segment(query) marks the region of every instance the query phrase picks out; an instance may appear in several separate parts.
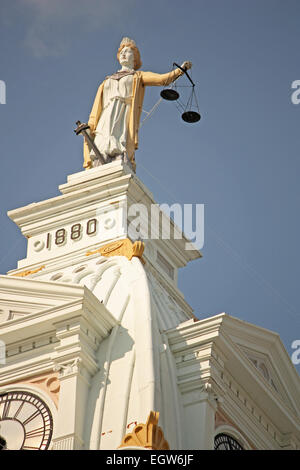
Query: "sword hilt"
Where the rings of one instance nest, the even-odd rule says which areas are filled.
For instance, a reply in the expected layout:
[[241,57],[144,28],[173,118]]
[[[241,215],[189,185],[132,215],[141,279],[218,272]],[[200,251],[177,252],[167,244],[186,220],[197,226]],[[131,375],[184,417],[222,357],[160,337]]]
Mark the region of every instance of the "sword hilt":
[[74,131],[76,135],[83,134],[84,139],[88,142],[89,146],[93,149],[97,157],[100,161],[102,165],[106,163],[107,163],[104,159],[99,150],[95,144],[93,139],[91,137],[87,131],[91,127],[86,123],[81,123],[81,121],[76,121],[77,127]]
[[80,123],[82,122],[78,120],[76,123],[77,127],[74,131],[76,134],[77,135],[78,135],[83,131],[88,129],[91,127],[86,123]]

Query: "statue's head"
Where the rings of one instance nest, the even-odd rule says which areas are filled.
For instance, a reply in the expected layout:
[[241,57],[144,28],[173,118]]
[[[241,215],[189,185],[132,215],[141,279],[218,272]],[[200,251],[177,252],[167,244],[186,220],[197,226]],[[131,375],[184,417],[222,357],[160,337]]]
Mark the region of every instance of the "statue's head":
[[[134,40],[127,37],[123,38],[120,44],[117,55],[118,60],[122,66],[122,61],[125,60],[122,55],[122,51],[124,48],[123,54],[127,51],[132,53],[133,64],[132,64],[134,69],[137,70],[141,67],[142,63],[140,58],[140,54],[138,49]],[[129,59],[130,61],[130,56]]]

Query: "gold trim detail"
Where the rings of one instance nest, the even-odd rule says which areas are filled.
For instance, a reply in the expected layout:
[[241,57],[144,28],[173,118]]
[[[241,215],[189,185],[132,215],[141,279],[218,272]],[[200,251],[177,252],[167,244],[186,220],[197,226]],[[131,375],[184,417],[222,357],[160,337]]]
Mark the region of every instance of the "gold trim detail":
[[22,277],[28,276],[28,275],[36,273],[40,271],[45,268],[45,265],[42,265],[42,266],[34,270],[29,270],[20,272],[13,274],[13,276],[17,276]]
[[90,256],[90,255],[98,253],[102,255],[107,257],[114,256],[126,256],[130,261],[134,256],[140,258],[144,264],[142,257],[144,250],[144,246],[145,248],[144,242],[140,241],[135,241],[134,243],[129,239],[127,238],[122,240],[116,241],[105,245],[94,251],[90,251],[86,253],[86,256]]
[[169,443],[165,440],[163,431],[158,425],[159,416],[159,412],[151,411],[148,417],[146,424],[140,424],[136,425],[132,432],[126,435],[125,435],[119,448],[132,447],[140,447],[152,450],[170,450]]

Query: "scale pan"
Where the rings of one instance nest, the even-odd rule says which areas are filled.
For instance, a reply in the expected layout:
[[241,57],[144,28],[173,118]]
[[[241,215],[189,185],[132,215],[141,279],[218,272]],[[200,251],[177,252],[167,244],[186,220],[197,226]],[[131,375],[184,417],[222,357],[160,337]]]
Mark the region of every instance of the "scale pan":
[[201,117],[200,114],[194,111],[187,111],[182,114],[182,118],[185,122],[190,123],[194,123],[200,120]]
[[172,89],[163,89],[160,94],[163,99],[170,101],[174,101],[178,99],[179,97],[179,93],[176,91]]

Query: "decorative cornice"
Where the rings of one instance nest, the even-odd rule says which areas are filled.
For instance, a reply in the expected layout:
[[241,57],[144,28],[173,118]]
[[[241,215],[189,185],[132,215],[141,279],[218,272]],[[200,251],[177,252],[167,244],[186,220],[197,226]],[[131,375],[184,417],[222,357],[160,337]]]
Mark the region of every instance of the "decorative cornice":
[[98,253],[105,257],[116,256],[126,256],[130,261],[134,257],[138,257],[144,262],[142,258],[145,246],[143,241],[136,241],[133,243],[130,239],[126,238],[126,239],[115,241],[107,244],[94,251],[90,251],[85,254],[88,256]]
[[59,373],[59,377],[66,376],[73,374],[78,372],[79,366],[77,365],[81,362],[79,358],[77,356],[75,359],[71,360],[64,364],[55,364],[53,368],[53,370],[58,372]]
[[151,411],[148,417],[146,424],[141,423],[135,426],[132,432],[126,435],[125,435],[119,448],[134,447],[139,447],[151,450],[169,450],[170,448],[168,442],[165,440],[163,431],[158,425],[159,416],[159,412]]
[[38,272],[45,268],[45,265],[43,265],[38,268],[33,270],[27,270],[13,274],[13,276],[24,277]]

